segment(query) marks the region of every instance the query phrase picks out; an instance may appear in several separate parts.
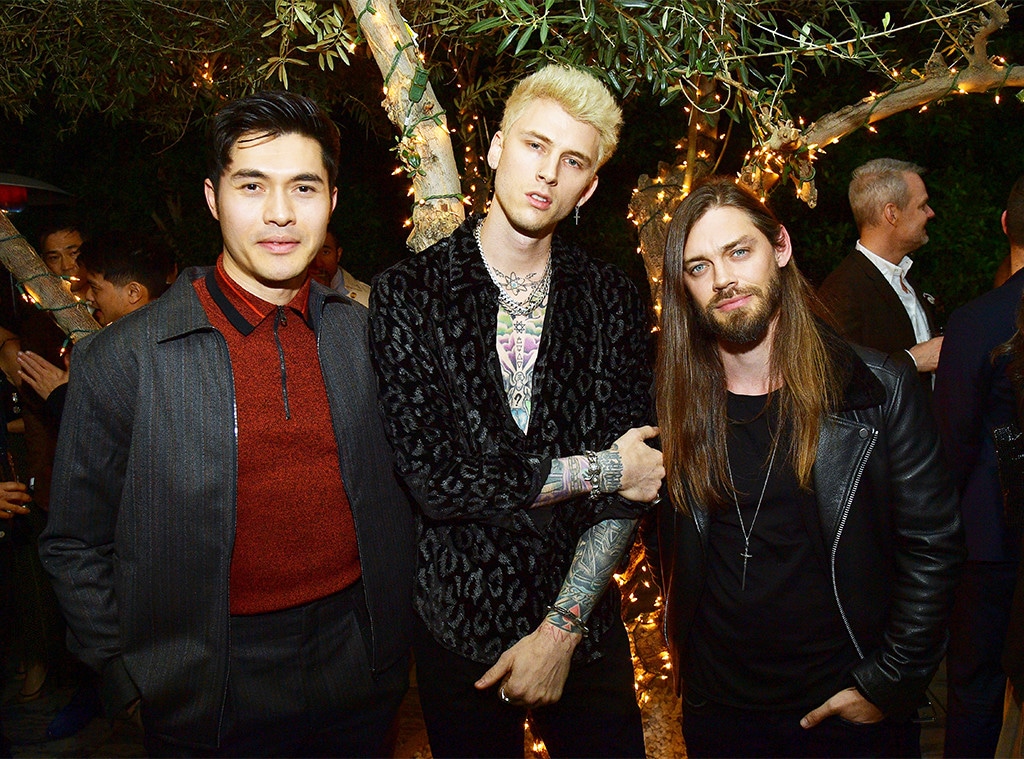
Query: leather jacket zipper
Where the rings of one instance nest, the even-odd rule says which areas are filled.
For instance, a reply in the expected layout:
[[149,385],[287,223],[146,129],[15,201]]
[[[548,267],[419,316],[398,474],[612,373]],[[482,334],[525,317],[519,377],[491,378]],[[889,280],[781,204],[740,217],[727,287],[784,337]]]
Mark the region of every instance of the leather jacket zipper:
[[847,499],[831,550],[830,565],[834,597],[841,617],[859,658],[864,659],[864,654],[858,642],[840,599],[836,579],[836,556],[840,539],[864,470],[877,440],[877,431],[873,431],[871,439],[857,467],[855,477]]

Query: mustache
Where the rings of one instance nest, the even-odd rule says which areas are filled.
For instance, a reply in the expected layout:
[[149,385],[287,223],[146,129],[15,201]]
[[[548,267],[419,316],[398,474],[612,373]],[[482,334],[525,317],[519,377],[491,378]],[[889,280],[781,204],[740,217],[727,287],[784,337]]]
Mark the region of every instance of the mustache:
[[736,286],[732,286],[728,290],[724,290],[715,295],[708,303],[706,309],[712,309],[727,301],[740,296],[760,295],[764,293],[760,287],[752,286],[743,288]]

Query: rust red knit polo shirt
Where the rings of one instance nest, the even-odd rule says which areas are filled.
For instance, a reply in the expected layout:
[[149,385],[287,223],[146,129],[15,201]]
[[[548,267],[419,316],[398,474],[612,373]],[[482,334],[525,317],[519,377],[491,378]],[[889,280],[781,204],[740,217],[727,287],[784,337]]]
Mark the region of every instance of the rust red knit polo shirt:
[[195,280],[194,287],[213,326],[225,337],[231,361],[237,412],[238,466],[235,540],[230,571],[230,613],[256,614],[297,606],[332,594],[354,583],[361,574],[352,515],[341,477],[335,437],[314,334],[308,319],[309,279],[287,306],[279,307],[243,290],[226,275],[220,258],[211,276]]

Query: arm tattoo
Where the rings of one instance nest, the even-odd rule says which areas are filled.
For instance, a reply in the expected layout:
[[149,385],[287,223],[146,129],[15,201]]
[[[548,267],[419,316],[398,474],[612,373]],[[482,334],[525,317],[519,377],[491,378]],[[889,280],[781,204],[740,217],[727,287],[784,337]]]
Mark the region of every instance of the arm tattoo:
[[534,507],[548,505],[563,501],[574,496],[588,493],[591,488],[591,484],[585,476],[588,466],[587,456],[578,455],[553,460],[550,472],[545,483],[533,504]]
[[[632,542],[636,520],[626,519],[609,519],[594,525],[579,540],[573,560],[561,589],[553,605],[570,611],[585,623],[608,584],[624,552],[628,550]],[[546,619],[555,626],[568,632],[577,632],[574,621],[553,610],[548,612]]]

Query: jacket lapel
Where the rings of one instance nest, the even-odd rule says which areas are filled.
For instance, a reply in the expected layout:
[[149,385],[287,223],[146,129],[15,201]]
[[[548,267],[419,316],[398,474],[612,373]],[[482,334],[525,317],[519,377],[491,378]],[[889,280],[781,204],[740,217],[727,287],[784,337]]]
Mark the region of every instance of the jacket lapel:
[[[445,344],[455,349],[440,356],[449,377],[457,378],[457,385],[451,390],[466,397],[465,386],[483,369],[483,384],[479,389],[485,400],[482,408],[466,409],[469,416],[485,413],[496,421],[496,425],[483,425],[490,429],[498,429],[520,441],[525,437],[515,422],[509,410],[496,348],[497,308],[497,289],[486,270],[473,234],[478,217],[472,217],[456,231],[449,252],[449,274],[450,298],[445,305],[445,319],[441,326],[446,334]],[[478,399],[481,394],[474,391],[471,396]]]
[[898,335],[898,342],[913,344],[917,342],[912,323],[902,302],[892,286],[874,264],[858,251],[858,256],[856,260],[866,280],[870,281],[874,297],[866,293],[864,302],[870,304],[878,311],[886,313],[888,317],[885,321]]
[[[814,472],[827,472],[829,481],[837,484],[827,490],[815,483],[815,491],[821,517],[822,533],[827,545],[831,546],[840,533],[868,457],[875,444],[879,432],[869,424],[833,413],[826,416],[820,429]],[[826,345],[841,373],[844,389],[838,412],[853,412],[883,405],[887,399],[884,387],[853,347],[825,326],[820,325]],[[838,480],[838,473],[846,473],[845,479]]]

